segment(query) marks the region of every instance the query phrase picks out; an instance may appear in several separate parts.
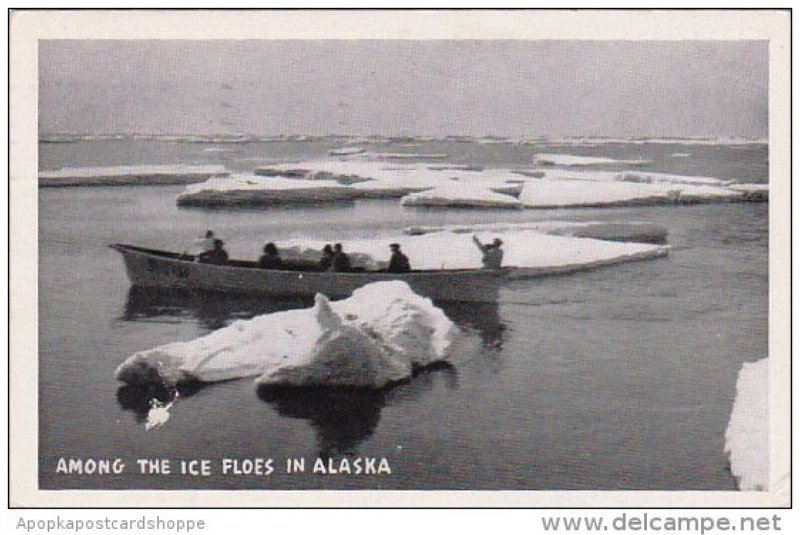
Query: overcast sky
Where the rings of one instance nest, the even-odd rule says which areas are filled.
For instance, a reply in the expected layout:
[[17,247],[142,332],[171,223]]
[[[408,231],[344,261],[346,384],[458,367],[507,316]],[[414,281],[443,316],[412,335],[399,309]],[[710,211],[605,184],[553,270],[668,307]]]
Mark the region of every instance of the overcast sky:
[[491,135],[720,136],[767,137],[768,42],[425,41],[96,41],[39,41],[39,132],[107,133],[114,132],[168,133],[341,134]]

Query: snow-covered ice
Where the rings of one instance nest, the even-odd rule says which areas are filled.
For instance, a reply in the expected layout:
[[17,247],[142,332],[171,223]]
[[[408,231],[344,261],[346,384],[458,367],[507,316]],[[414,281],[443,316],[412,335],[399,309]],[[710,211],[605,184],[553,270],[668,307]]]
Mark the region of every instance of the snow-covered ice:
[[680,189],[664,187],[657,185],[615,181],[549,180],[528,181],[524,186],[519,199],[527,207],[535,208],[584,207],[631,204],[659,204],[676,201],[680,193]]
[[145,430],[149,430],[155,428],[160,427],[166,424],[170,417],[170,410],[179,396],[180,395],[176,392],[172,401],[165,403],[155,398],[150,399],[150,408],[148,412],[145,424]]
[[351,155],[364,153],[366,149],[359,147],[345,147],[337,149],[333,149],[329,151],[329,154],[335,156],[347,156]]
[[399,160],[419,160],[442,159],[447,158],[447,154],[441,153],[399,153],[377,152],[375,153],[369,153],[368,156],[380,159]]
[[520,223],[465,224],[442,226],[414,226],[403,229],[404,234],[412,236],[444,231],[456,233],[464,233],[487,232],[502,233],[512,231],[532,230],[549,234],[561,236],[589,238],[612,241],[625,241],[643,243],[664,244],[667,240],[668,232],[666,228],[650,222],[640,221],[565,221],[551,220]]
[[517,209],[522,208],[522,202],[508,195],[494,192],[487,188],[477,185],[452,182],[425,191],[409,194],[401,199],[401,205],[406,206],[431,207],[467,207],[490,208],[508,208]]
[[739,489],[745,491],[769,491],[769,435],[768,422],[769,418],[768,403],[768,359],[763,359],[753,363],[744,363],[739,373],[736,389],[736,396],[725,436],[725,453],[729,456],[731,471],[736,478]]
[[740,184],[733,184],[729,186],[730,189],[743,194],[744,200],[751,201],[767,201],[769,194],[769,188],[768,184],[749,184],[744,183]]
[[629,180],[611,180],[545,179],[526,182],[519,198],[528,208],[590,207],[621,205],[649,205],[674,203],[733,202],[748,200],[760,200],[756,193],[746,192],[740,187],[749,185],[736,185],[725,183],[715,184],[697,180],[705,177],[692,177],[695,181],[675,179],[631,180],[632,175],[624,175]]
[[211,179],[203,183],[189,185],[177,198],[178,205],[195,206],[230,206],[308,203],[351,200],[357,197],[357,191],[331,180],[305,180],[275,177],[267,177],[252,175],[237,175],[224,179]]
[[183,184],[201,182],[213,177],[223,177],[229,175],[229,171],[223,166],[217,165],[141,165],[137,166],[124,166],[69,168],[39,172],[39,185],[44,187],[53,186],[96,186],[119,185],[150,185]]
[[[652,244],[619,242],[548,234],[541,230],[520,230],[512,228],[504,230],[477,230],[480,240],[486,242],[497,236],[503,240],[505,253],[503,265],[518,268],[513,274],[517,277],[536,276],[575,271],[624,262],[657,258],[667,254],[668,248]],[[379,269],[387,266],[389,255],[388,244],[395,242],[400,243],[403,251],[409,258],[413,269],[476,269],[481,267],[481,254],[472,241],[471,233],[440,231],[419,235],[349,240],[343,243],[345,251],[349,254],[359,253],[353,264],[370,269]],[[277,244],[286,257],[317,258],[326,242],[319,240],[296,239],[283,241]]]
[[767,185],[739,184],[719,178],[633,171],[605,171],[555,167],[543,169],[486,169],[460,164],[439,164],[378,161],[357,154],[350,157],[256,167],[253,175],[235,175],[226,180],[212,179],[202,184],[191,184],[178,199],[179,204],[206,205],[212,206],[344,201],[369,198],[403,198],[402,204],[406,206],[503,207],[553,208],[558,207],[597,207],[611,205],[757,201],[767,201]]
[[313,308],[274,313],[236,322],[227,327],[191,341],[171,343],[132,355],[116,369],[116,378],[127,384],[155,383],[174,385],[184,381],[213,382],[255,375],[259,384],[297,386],[328,385],[370,387],[378,388],[410,377],[414,369],[447,359],[450,346],[459,329],[428,299],[415,294],[403,281],[373,283],[357,290],[347,300],[332,302],[318,293]]
[[542,166],[580,166],[603,165],[613,165],[617,166],[626,165],[635,166],[642,165],[646,165],[652,162],[645,160],[621,160],[602,157],[598,157],[578,156],[566,154],[546,154],[542,153],[534,156],[534,164]]

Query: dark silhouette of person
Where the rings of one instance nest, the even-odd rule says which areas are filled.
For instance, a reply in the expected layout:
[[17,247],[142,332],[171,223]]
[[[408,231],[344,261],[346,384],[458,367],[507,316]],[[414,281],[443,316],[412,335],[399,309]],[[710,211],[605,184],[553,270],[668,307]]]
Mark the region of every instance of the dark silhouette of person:
[[403,273],[411,271],[410,264],[408,258],[404,253],[400,251],[400,245],[396,243],[389,244],[392,252],[387,271],[393,273]]
[[337,272],[349,272],[353,270],[348,256],[343,251],[341,242],[334,245],[334,253],[330,270]]
[[223,247],[224,243],[221,239],[216,239],[214,242],[214,248],[210,251],[205,252],[198,255],[198,262],[202,263],[224,265],[228,260],[228,254]]
[[323,248],[322,253],[322,257],[319,262],[319,267],[321,271],[326,271],[330,270],[332,265],[334,254],[333,249],[330,244],[326,244]]
[[284,267],[283,262],[279,255],[278,249],[272,241],[264,245],[263,252],[264,254],[259,258],[258,266],[263,269],[281,269]]
[[480,242],[477,236],[473,235],[472,238],[474,242],[483,254],[482,259],[483,269],[496,270],[501,269],[504,252],[502,248],[503,241],[499,238],[495,238],[491,244],[484,244]]

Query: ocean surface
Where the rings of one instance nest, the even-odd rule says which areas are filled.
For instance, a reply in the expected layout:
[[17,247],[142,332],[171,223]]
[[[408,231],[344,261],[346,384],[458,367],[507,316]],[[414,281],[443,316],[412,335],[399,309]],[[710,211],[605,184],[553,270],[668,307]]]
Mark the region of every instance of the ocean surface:
[[[405,209],[395,200],[366,200],[348,204],[237,210],[177,208],[175,199],[184,186],[39,188],[39,482],[42,489],[324,489],[735,490],[723,447],[740,365],[767,357],[768,291],[768,203],[517,211]],[[408,381],[380,391],[325,389],[264,393],[249,379],[184,387],[165,426],[145,431],[149,400],[160,393],[123,386],[114,379],[114,369],[132,353],[166,343],[196,338],[240,318],[310,305],[310,301],[155,294],[131,289],[119,254],[106,246],[117,241],[179,251],[207,229],[214,229],[234,257],[255,259],[264,241],[306,237],[333,241],[394,235],[405,226],[535,220],[648,221],[668,228],[671,251],[666,258],[509,283],[494,304],[444,304],[445,313],[463,330],[450,365],[421,371]],[[443,153],[446,162],[504,168],[529,167],[536,152],[652,160],[645,170],[766,183],[768,171],[766,144],[720,145],[692,141],[534,144],[412,139],[382,140],[378,147],[385,152]],[[260,165],[316,159],[343,145],[342,140],[326,138],[220,143],[128,138],[39,143],[40,169],[147,164],[221,164],[234,171],[248,171]],[[274,459],[271,475],[181,475],[176,471],[179,460],[208,459],[217,467],[222,459]],[[310,468],[315,458],[387,458],[392,475],[314,474]],[[56,473],[59,459],[124,459],[124,473],[99,476]],[[173,474],[139,475],[135,460],[171,459]],[[306,458],[306,473],[285,473],[286,458]]]

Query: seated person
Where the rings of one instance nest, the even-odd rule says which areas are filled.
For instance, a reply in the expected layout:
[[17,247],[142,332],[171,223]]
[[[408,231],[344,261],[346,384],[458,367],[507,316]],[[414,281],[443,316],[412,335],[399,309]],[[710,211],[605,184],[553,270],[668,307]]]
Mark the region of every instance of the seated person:
[[403,273],[411,271],[410,263],[406,255],[400,251],[400,245],[396,243],[393,243],[389,246],[392,252],[387,271],[393,273]]
[[201,263],[215,264],[219,264],[221,265],[227,263],[228,259],[228,253],[223,249],[224,242],[219,239],[215,239],[213,249],[202,253],[197,257],[197,261]]
[[334,253],[330,270],[336,272],[352,272],[352,267],[349,258],[343,251],[341,243],[334,244]]
[[334,255],[334,251],[330,244],[326,244],[322,251],[322,257],[319,262],[319,267],[320,271],[327,271],[331,268]]
[[258,266],[263,269],[281,269],[284,267],[277,248],[273,242],[268,242],[263,249],[264,254],[260,258],[258,262]]

